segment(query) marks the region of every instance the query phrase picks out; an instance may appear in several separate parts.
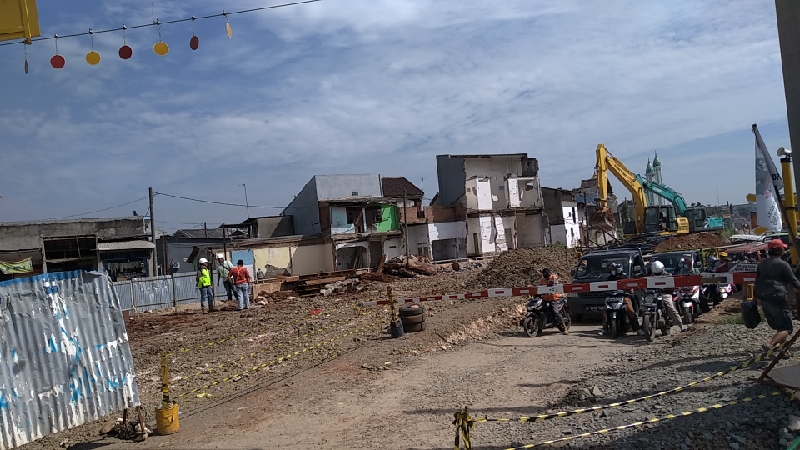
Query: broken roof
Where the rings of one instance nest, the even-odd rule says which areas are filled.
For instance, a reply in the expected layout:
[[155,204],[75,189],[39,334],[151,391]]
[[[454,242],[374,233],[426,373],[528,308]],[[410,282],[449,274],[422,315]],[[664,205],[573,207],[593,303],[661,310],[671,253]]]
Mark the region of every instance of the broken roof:
[[218,228],[207,228],[207,236],[205,230],[201,228],[202,229],[180,229],[176,231],[172,236],[177,237],[203,239],[207,238],[212,239],[223,239],[223,231]]
[[409,181],[404,177],[384,177],[381,179],[383,194],[386,197],[393,197],[402,198],[404,194],[409,197],[421,197],[425,194],[422,190]]

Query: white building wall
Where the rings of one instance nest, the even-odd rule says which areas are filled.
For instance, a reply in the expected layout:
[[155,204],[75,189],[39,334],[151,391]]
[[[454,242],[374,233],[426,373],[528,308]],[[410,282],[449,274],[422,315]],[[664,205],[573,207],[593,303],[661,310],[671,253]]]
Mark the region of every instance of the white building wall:
[[513,249],[518,247],[517,242],[517,222],[515,216],[507,216],[502,218],[502,222],[504,230],[507,248],[509,249]]
[[[384,241],[383,248],[383,253],[387,255],[387,260],[398,257],[405,254],[405,250],[403,246],[403,238],[396,238],[394,239],[388,239]],[[412,245],[410,253],[416,255],[416,247]],[[411,240],[410,235],[408,240]]]
[[492,218],[491,216],[481,216],[483,217],[467,218],[467,252],[471,255],[481,255],[493,253],[497,251],[495,245],[495,233]]
[[517,176],[521,175],[522,171],[522,164],[520,158],[467,158],[465,161],[465,169],[467,181],[474,176],[486,178],[490,181],[490,185],[492,202],[492,209],[498,210],[508,208],[508,203],[507,186],[505,180],[508,175]]
[[517,226],[517,243],[519,248],[525,248],[540,247],[545,245],[545,228],[543,225],[542,215],[540,214],[527,216],[523,214],[518,214],[516,218]]
[[467,180],[465,184],[466,190],[466,194],[467,208],[471,210],[491,211],[493,206],[491,187],[490,180],[486,179],[476,178]]

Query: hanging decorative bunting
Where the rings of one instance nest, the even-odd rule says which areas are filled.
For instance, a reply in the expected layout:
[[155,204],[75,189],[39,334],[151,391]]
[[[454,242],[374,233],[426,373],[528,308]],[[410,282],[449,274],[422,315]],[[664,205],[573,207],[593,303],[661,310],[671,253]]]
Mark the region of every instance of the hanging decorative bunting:
[[192,21],[192,33],[193,35],[190,41],[189,45],[192,50],[197,50],[199,46],[199,38],[196,36],[195,31],[195,23],[196,17],[193,15],[191,19]]
[[23,46],[24,50],[24,70],[25,74],[29,74],[29,66],[27,56],[27,45],[29,45],[29,43],[25,42]]
[[56,53],[52,58],[51,56],[50,62],[51,66],[55,69],[62,69],[65,65],[65,58],[58,53],[58,41],[59,37],[58,34],[54,34]]
[[89,65],[97,65],[100,61],[100,57],[99,53],[95,52],[93,46],[93,32],[90,27],[89,33],[91,40],[92,50],[86,54],[86,60]]
[[230,38],[232,38],[232,29],[230,24],[227,19],[228,13],[223,10],[222,16],[226,19],[226,28],[227,36]]
[[161,23],[156,19],[156,23],[158,27],[159,41],[153,45],[153,49],[156,54],[160,56],[163,56],[167,54],[169,50],[168,45],[162,41],[161,32]]
[[118,54],[121,59],[127,59],[131,58],[132,54],[132,48],[126,45],[126,40],[125,31],[127,28],[127,26],[123,24],[122,28],[123,36],[123,46],[119,48]]

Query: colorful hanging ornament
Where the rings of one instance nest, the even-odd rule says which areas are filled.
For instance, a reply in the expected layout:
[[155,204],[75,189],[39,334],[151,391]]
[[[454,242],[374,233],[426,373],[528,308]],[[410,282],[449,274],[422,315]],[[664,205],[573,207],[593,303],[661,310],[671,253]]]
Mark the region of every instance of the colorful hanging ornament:
[[123,24],[122,28],[123,36],[123,46],[119,48],[118,54],[121,59],[127,59],[131,58],[132,54],[132,48],[126,45],[126,40],[125,31],[127,28],[127,26]]
[[100,57],[99,53],[95,52],[93,46],[93,32],[90,27],[89,33],[91,40],[92,50],[85,55],[86,62],[90,65],[95,65],[99,64],[101,58]]
[[56,33],[54,36],[55,41],[56,53],[52,58],[51,56],[50,62],[51,66],[55,69],[62,69],[65,65],[65,58],[58,53],[58,41],[59,37]]
[[199,38],[196,36],[194,22],[197,18],[193,15],[191,19],[192,21],[192,31],[193,35],[190,41],[189,45],[192,50],[197,50],[199,46]]
[[228,14],[223,10],[223,17],[225,17],[226,21],[226,28],[227,36],[230,38],[232,38],[232,29],[230,24],[227,20],[227,18]]
[[24,54],[24,70],[25,74],[29,74],[29,66],[27,56],[27,45],[29,45],[29,40],[27,40],[23,42]]
[[161,34],[161,23],[156,19],[156,23],[158,27],[159,38],[158,42],[154,44],[153,49],[156,54],[160,56],[166,55],[169,51],[168,46],[165,42],[162,41]]

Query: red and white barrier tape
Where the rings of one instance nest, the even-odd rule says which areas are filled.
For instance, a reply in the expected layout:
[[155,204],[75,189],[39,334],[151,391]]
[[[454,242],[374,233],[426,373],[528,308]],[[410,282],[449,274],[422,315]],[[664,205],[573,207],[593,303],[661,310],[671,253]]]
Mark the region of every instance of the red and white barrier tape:
[[[664,289],[697,286],[707,284],[751,284],[755,282],[756,273],[738,273],[707,273],[694,275],[650,277],[601,282],[585,283],[561,284],[550,286],[534,286],[522,288],[497,288],[468,293],[397,299],[397,304],[418,303],[427,301],[509,297],[559,293],[563,294],[638,289]],[[381,300],[359,303],[358,306],[373,306],[391,304],[390,299]]]

